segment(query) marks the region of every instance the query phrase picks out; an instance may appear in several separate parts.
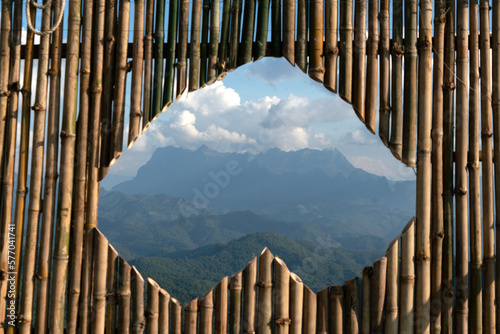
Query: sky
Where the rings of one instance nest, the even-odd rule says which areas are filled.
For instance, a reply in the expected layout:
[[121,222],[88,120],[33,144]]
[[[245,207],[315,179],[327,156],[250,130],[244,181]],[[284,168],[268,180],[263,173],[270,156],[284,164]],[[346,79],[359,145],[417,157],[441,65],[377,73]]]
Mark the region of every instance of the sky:
[[256,62],[242,66],[227,75],[225,79],[191,93],[185,94],[168,108],[139,138],[132,148],[123,154],[116,164],[112,166],[109,174],[120,180],[129,179],[136,175],[138,169],[148,161],[156,148],[170,145],[190,149],[196,149],[202,145],[221,152],[240,152],[249,151],[255,153],[276,147],[288,152],[305,148],[324,149],[337,149],[343,153],[353,165],[375,174],[384,176],[392,180],[413,180],[415,176],[413,169],[406,167],[394,158],[390,152],[381,142],[376,135],[371,134],[354,114],[352,107],[318,83],[312,80],[298,68],[292,66],[283,58],[265,58]]

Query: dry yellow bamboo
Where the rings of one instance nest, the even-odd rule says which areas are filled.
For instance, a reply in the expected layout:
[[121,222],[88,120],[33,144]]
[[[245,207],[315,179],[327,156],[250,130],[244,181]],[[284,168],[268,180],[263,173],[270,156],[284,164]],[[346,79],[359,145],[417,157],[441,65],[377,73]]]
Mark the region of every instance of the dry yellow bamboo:
[[392,154],[400,161],[402,158],[403,122],[403,79],[402,72],[404,48],[403,41],[403,0],[394,0],[393,3],[392,27],[393,31],[392,52],[392,59],[391,69],[392,73],[391,110],[391,133],[389,146]]
[[[0,138],[6,138],[7,124],[6,122],[7,116],[8,92],[9,88],[10,54],[11,56],[9,39],[12,27],[12,6],[13,0],[7,0],[2,2],[1,19],[0,53],[0,67],[2,70],[0,73]],[[2,196],[5,192],[3,189],[3,180],[4,174],[3,170],[4,166],[4,160],[6,160],[7,156],[4,151],[4,140],[0,140],[0,185],[2,192]],[[3,217],[1,217],[2,227],[6,228]],[[5,307],[3,304],[0,308],[5,312]],[[4,291],[2,287],[2,296],[4,295]],[[3,326],[4,321],[2,318],[1,322]],[[2,201],[1,206],[5,205]],[[4,304],[1,300],[0,303]]]
[[308,27],[308,3],[304,0],[298,0],[297,7],[297,31],[295,53],[295,58],[296,64],[305,74],[307,70],[307,53]]
[[366,4],[367,0],[355,0],[355,20],[353,58],[352,83],[352,102],[353,110],[363,123],[365,120],[365,75],[366,53]]
[[400,294],[400,309],[399,328],[401,333],[407,333],[411,334],[414,333],[414,295],[415,273],[414,265],[415,243],[415,221],[413,217],[403,230],[401,234],[401,275],[400,279],[401,283]]
[[381,0],[380,5],[380,44],[379,48],[380,58],[379,57],[380,65],[380,83],[379,120],[379,136],[382,142],[385,146],[389,147],[390,109],[390,77],[391,79],[390,70],[390,17],[389,13],[390,7],[390,0]]
[[184,309],[184,315],[185,313],[184,320],[184,334],[195,334],[197,333],[198,309],[198,298],[196,298],[185,306]]
[[91,333],[104,333],[105,329],[106,293],[106,280],[108,257],[108,241],[101,232],[94,228],[92,233],[94,238],[94,267],[93,290],[93,299],[91,323]]
[[177,82],[176,99],[179,99],[185,91],[187,84],[187,68],[188,46],[189,13],[189,0],[181,0],[179,8],[179,24],[178,31],[179,29],[178,46],[176,47],[177,59]]
[[352,83],[353,45],[353,0],[340,1],[340,12],[339,19],[340,45],[339,78],[339,95],[345,102],[352,103]]
[[322,0],[310,0],[310,38],[308,48],[309,46],[309,60],[310,62],[308,72],[310,78],[318,82],[323,83],[325,70],[323,64],[323,40],[324,42],[323,31],[324,26],[323,17],[324,5]]
[[361,316],[361,334],[370,334],[370,322],[371,314],[370,316],[371,302],[371,294],[372,296],[371,289],[373,272],[373,268],[370,266],[368,266],[363,269],[362,276],[362,283]]
[[[498,135],[500,132],[500,51],[500,4],[496,0],[492,5],[492,35],[491,39],[492,45],[492,98],[493,120],[494,155],[496,157],[500,157],[500,136]],[[500,174],[500,165],[496,159],[494,166],[495,184],[495,197],[496,219],[495,223],[496,227],[496,231],[499,231],[500,225],[500,178],[498,177]],[[497,259],[500,252],[500,234],[496,233],[496,249]],[[497,304],[496,311],[496,319],[495,319],[497,326],[500,326],[500,308]],[[496,265],[496,278],[497,282],[500,282],[500,266]],[[495,289],[495,295],[500,297],[500,284],[496,284]]]
[[188,89],[188,93],[197,90],[199,87],[199,79],[200,57],[200,36],[201,28],[200,30],[202,0],[193,0],[192,4],[191,21],[191,35],[189,53],[189,74]]
[[296,2],[292,0],[283,0],[283,37],[282,54],[285,59],[289,61],[291,65],[295,66],[295,22]]
[[172,324],[171,326],[171,330],[172,334],[182,334],[182,307],[178,301],[174,298],[171,298],[170,303],[170,316]]
[[234,334],[240,333],[241,329],[241,313],[242,291],[242,272],[240,271],[231,277],[229,286],[230,290],[230,298],[229,321],[229,333]]
[[146,320],[146,334],[154,334],[158,333],[159,325],[159,311],[160,287],[153,279],[149,278],[147,280],[147,299]]
[[329,311],[328,307],[329,301],[329,296],[330,292],[328,286],[317,293],[317,333],[328,333],[329,327]]
[[372,278],[371,299],[370,322],[370,333],[382,334],[383,330],[383,314],[385,298],[386,288],[387,259],[385,256],[373,262],[373,274]]
[[385,334],[397,334],[399,326],[398,309],[398,293],[399,281],[398,277],[399,273],[399,236],[392,241],[387,250],[385,255],[387,259],[387,274],[385,302]]
[[213,325],[214,303],[213,299],[214,295],[214,291],[213,289],[206,293],[200,300],[200,315],[199,334],[212,334]]
[[294,273],[290,273],[290,306],[289,311],[291,323],[290,326],[290,334],[302,334],[303,312],[304,285],[299,276]]
[[132,313],[131,334],[138,334],[143,333],[145,325],[144,310],[144,280],[139,272],[134,265],[132,267],[131,274],[132,296]]
[[[219,33],[220,19],[219,21],[220,13],[220,1],[211,1],[210,24],[210,43],[208,53],[208,63],[207,80],[207,84],[211,84],[216,81],[218,67],[217,62],[219,42]],[[253,25],[252,27],[252,34],[253,32]],[[251,51],[251,44],[250,49]]]
[[273,309],[272,299],[273,277],[273,256],[267,247],[260,254],[259,262],[258,303],[257,328],[257,333],[270,334],[273,328]]
[[144,56],[143,99],[142,116],[143,114],[142,129],[143,134],[149,126],[152,119],[151,111],[152,99],[152,89],[153,43],[153,26],[155,13],[154,12],[154,0],[147,0],[146,7],[145,33],[144,40]]
[[359,319],[358,321],[359,313],[359,278],[357,277],[352,279],[345,282],[346,289],[345,298],[345,321],[346,327],[345,334],[359,334]]
[[243,271],[243,278],[244,282],[243,287],[243,295],[244,293],[243,302],[243,332],[248,333],[255,332],[255,312],[256,308],[257,280],[257,257],[254,257],[249,263]]
[[335,285],[330,288],[330,306],[329,317],[330,321],[329,332],[333,334],[340,334],[344,333],[344,299],[345,287],[340,285]]
[[275,269],[275,279],[274,302],[274,333],[285,334],[289,334],[290,324],[290,273],[284,261],[276,256],[274,265]]
[[376,125],[377,92],[378,80],[378,66],[377,57],[379,50],[379,40],[378,17],[379,12],[378,4],[379,0],[368,0],[368,29],[367,54],[366,86],[365,109],[365,125],[370,132],[375,133]]
[[315,293],[308,287],[304,285],[304,294],[303,299],[304,297],[303,321],[303,333],[316,333],[317,313],[317,297]]
[[119,255],[113,246],[109,245],[108,254],[107,281],[106,313],[106,323],[105,327],[106,331],[106,334],[112,334],[116,333],[117,317],[117,305],[118,277],[118,259]]
[[118,300],[118,319],[117,332],[119,333],[128,334],[130,329],[131,296],[131,267],[124,259],[120,257],[119,260],[119,276],[117,296]]
[[165,289],[160,289],[159,304],[159,334],[168,334],[169,332],[169,322],[170,324],[169,317],[170,319],[169,312],[170,296],[167,291],[163,290]]
[[339,51],[337,44],[338,44],[338,4],[338,0],[325,0],[325,48],[324,52],[325,64],[324,87],[336,94],[337,92],[337,58]]
[[227,333],[227,329],[228,299],[227,293],[228,287],[228,277],[224,277],[215,288],[215,333],[219,334],[223,334]]

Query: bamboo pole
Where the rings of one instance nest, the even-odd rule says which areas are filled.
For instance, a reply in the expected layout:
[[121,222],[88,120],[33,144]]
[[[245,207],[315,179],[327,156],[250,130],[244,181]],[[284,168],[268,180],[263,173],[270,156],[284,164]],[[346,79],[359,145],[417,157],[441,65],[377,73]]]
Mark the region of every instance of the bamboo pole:
[[359,278],[357,277],[352,279],[345,282],[346,289],[345,296],[345,315],[346,313],[345,322],[346,327],[345,334],[355,334],[359,333],[359,319],[358,321],[359,313]]
[[416,332],[428,332],[430,328],[430,318],[431,306],[429,302],[431,295],[431,265],[430,261],[431,255],[431,142],[432,116],[432,74],[432,0],[420,1],[420,19],[419,23],[420,33],[418,82],[418,110],[417,175],[416,218],[417,222],[415,260],[416,276],[420,278],[416,280],[415,299],[415,306]]
[[315,293],[308,287],[304,285],[304,299],[303,322],[303,333],[316,333],[317,308],[317,297]]
[[[230,33],[229,46],[229,55],[228,70],[231,71],[238,67],[238,50],[240,34],[240,29],[241,23],[240,19],[241,13],[241,0],[233,0],[231,11]],[[276,1],[280,0],[273,0],[273,5]]]
[[442,315],[442,332],[451,334],[453,326],[452,312],[454,300],[453,265],[454,254],[453,251],[453,237],[454,233],[453,228],[454,220],[453,215],[454,189],[454,185],[453,181],[454,177],[453,154],[454,148],[454,82],[455,68],[454,70],[455,58],[455,1],[447,0],[446,5],[445,48],[444,57],[445,63],[443,79],[443,190],[443,221],[444,231],[443,246],[442,295],[443,306]]
[[130,109],[130,113],[128,141],[128,148],[130,148],[137,139],[140,131],[140,122],[144,112],[141,112],[141,101],[143,81],[142,82],[143,72],[144,48],[144,29],[145,23],[144,19],[145,13],[145,0],[135,0],[134,5],[135,10],[134,17],[134,42],[133,55],[132,78]]
[[389,148],[398,161],[402,159],[403,124],[403,78],[402,74],[403,64],[403,55],[405,51],[403,43],[403,0],[393,0],[393,21],[392,25],[393,33],[392,56],[391,58],[392,64],[391,75],[392,73],[391,102],[391,131]]
[[310,22],[309,28],[310,38],[308,46],[309,50],[309,60],[310,62],[308,71],[309,77],[315,81],[322,83],[324,80],[324,74],[325,70],[323,62],[323,41],[324,39],[323,34],[324,24],[323,17],[324,5],[322,0],[310,0]]
[[118,298],[118,321],[117,332],[119,333],[128,334],[130,327],[131,297],[131,267],[124,259],[120,257],[119,260],[119,276],[117,296]]
[[456,76],[461,80],[457,80],[456,111],[456,142],[455,165],[456,212],[456,306],[455,310],[456,314],[456,332],[463,333],[467,331],[468,295],[469,284],[468,229],[467,177],[467,148],[468,136],[467,132],[468,108],[468,84],[467,80],[468,72],[468,31],[469,27],[468,20],[468,7],[466,3],[460,2],[457,5],[457,65]]
[[[256,0],[248,0],[244,2],[244,10],[242,32],[241,40],[241,44],[239,48],[240,55],[239,66],[243,65],[252,61],[252,52],[254,32],[255,18],[255,14]],[[293,32],[293,40],[295,43],[295,32]],[[295,15],[295,10],[292,14]],[[287,11],[286,7],[283,8]],[[213,8],[212,12],[215,10]]]
[[178,9],[179,1],[169,1],[168,20],[168,30],[167,43],[168,41],[165,69],[165,77],[163,97],[163,107],[162,111],[170,106],[173,101],[174,91],[175,66],[174,66],[176,59],[177,34],[178,30]]
[[203,0],[202,15],[202,33],[200,51],[200,88],[207,86],[207,80],[208,70],[207,72],[208,64],[209,30],[211,2],[210,0]]
[[107,283],[106,279],[108,259],[108,241],[101,232],[96,229],[93,229],[94,245],[94,257],[95,261],[94,266],[93,299],[91,323],[91,329],[92,333],[104,333],[105,329],[106,297],[107,293],[106,288]]
[[[181,97],[185,90],[187,86],[187,68],[188,46],[189,15],[189,0],[179,0],[180,4],[179,20],[178,45],[179,50],[169,51],[174,53],[174,59],[177,51],[177,81],[176,98],[177,100]],[[170,37],[169,40],[170,43]]]
[[146,334],[154,334],[158,333],[159,325],[159,311],[160,287],[153,279],[149,278],[147,280],[147,299],[146,320]]
[[387,261],[387,265],[385,305],[385,334],[398,334],[399,325],[398,304],[398,293],[399,281],[398,277],[399,273],[399,236],[393,240],[389,246],[385,254]]
[[[37,88],[33,110],[35,114],[35,118],[33,126],[33,137],[31,153],[30,186],[30,192],[28,210],[28,216],[23,258],[22,294],[20,300],[20,306],[19,318],[24,320],[20,323],[19,330],[20,333],[30,333],[33,319],[33,297],[35,289],[34,284],[39,223],[41,212],[43,206],[42,202],[43,170],[46,114],[47,108],[47,90],[49,78],[48,74],[50,58],[50,36],[41,36],[40,45],[40,51],[38,61]],[[42,15],[42,31],[50,29],[51,14],[51,10],[45,10]],[[12,66],[11,71],[17,71]],[[14,22],[14,30],[16,26],[16,22]],[[17,110],[17,100],[16,105]]]
[[227,321],[228,307],[227,302],[228,298],[227,294],[228,286],[228,277],[224,277],[215,288],[215,333],[219,334],[223,334],[227,333]]
[[344,333],[344,303],[345,287],[340,285],[335,285],[330,288],[330,309],[329,314],[330,324],[329,329],[330,333],[335,334],[340,334]]
[[482,324],[482,251],[481,228],[481,196],[479,152],[480,113],[479,106],[479,35],[479,8],[478,1],[471,1],[469,14],[470,20],[470,30],[469,34],[470,52],[470,59],[469,63],[470,69],[469,110],[469,145],[468,164],[470,193],[469,197],[470,205],[470,242],[471,252],[470,311],[470,323],[471,331],[481,333],[483,329]]
[[340,55],[339,66],[339,96],[348,103],[352,103],[352,85],[353,43],[353,0],[340,1],[340,12],[339,22],[340,44],[339,51]]
[[131,333],[143,333],[145,325],[144,308],[144,280],[139,272],[135,266],[132,266],[131,273],[132,297],[132,314]]
[[307,53],[308,19],[308,3],[304,0],[298,0],[297,7],[297,32],[295,52],[295,58],[296,64],[305,74],[307,70]]
[[[210,13],[210,40],[208,48],[208,59],[207,82],[208,86],[209,85],[216,81],[217,75],[217,71],[218,67],[217,62],[219,42],[220,12],[220,1],[211,1],[210,6],[211,6]],[[250,57],[251,55],[251,47],[250,49]]]
[[171,298],[170,303],[170,308],[172,325],[171,328],[172,334],[182,334],[182,307],[178,301],[174,298]]
[[191,34],[189,56],[189,84],[188,93],[197,90],[199,87],[199,77],[200,55],[200,38],[201,10],[202,0],[193,0],[192,6],[191,21]]
[[234,334],[240,333],[241,329],[241,324],[242,290],[242,272],[240,271],[231,277],[229,286],[230,290],[230,298],[229,321],[229,333]]
[[484,333],[490,334],[495,332],[496,325],[495,318],[495,271],[494,267],[495,263],[494,236],[494,217],[492,165],[493,158],[492,153],[492,119],[491,112],[492,108],[491,99],[491,69],[489,7],[489,1],[484,0],[480,2],[480,48],[481,52],[480,56],[481,98],[481,144],[483,152],[482,169],[483,227],[484,259],[483,259],[485,267],[484,274],[483,300],[484,318]]
[[291,323],[290,324],[290,334],[302,334],[303,313],[304,293],[304,285],[302,281],[299,276],[294,273],[290,273],[290,304],[289,311]]
[[383,333],[383,314],[386,290],[387,264],[387,259],[385,256],[373,262],[373,274],[372,278],[371,299],[370,322],[370,333]]
[[416,146],[417,124],[417,58],[418,54],[417,47],[417,16],[418,12],[416,0],[405,0],[405,51],[404,72],[405,74],[404,89],[403,129],[402,162],[411,167],[416,166]]
[[368,266],[363,269],[362,276],[362,295],[361,304],[362,302],[361,309],[361,334],[368,334],[370,333],[371,305],[371,298],[372,294],[371,289],[372,284],[373,268],[370,266]]
[[200,300],[200,321],[199,330],[200,334],[212,334],[213,326],[214,302],[213,300],[214,296],[214,291],[213,289],[206,293]]
[[413,217],[403,230],[401,234],[401,270],[400,307],[399,329],[401,333],[407,333],[411,334],[414,333],[414,295],[415,273],[413,260],[415,252],[415,221]]
[[119,33],[117,37],[115,74],[116,78],[116,83],[114,91],[113,118],[112,132],[110,142],[110,166],[118,160],[122,153],[124,125],[124,106],[127,75],[127,60],[128,38],[128,29],[130,17],[130,0],[120,0],[118,29]]
[[[379,52],[379,44],[378,13],[379,9],[378,0],[368,0],[368,30],[367,53],[366,87],[365,108],[365,125],[370,132],[375,133],[376,125],[377,90],[378,80],[378,67],[377,56]],[[380,85],[384,84],[382,76]],[[382,103],[380,107],[384,107]]]
[[248,333],[255,332],[255,312],[256,308],[257,280],[257,257],[254,257],[248,264],[243,271],[243,278],[244,282],[243,287],[243,332]]
[[354,20],[355,27],[353,55],[352,88],[352,103],[353,109],[362,122],[365,123],[365,75],[366,53],[366,6],[367,0],[355,0],[355,16]]
[[274,333],[279,334],[288,334],[289,332],[291,320],[290,315],[290,273],[285,263],[282,259],[275,257],[275,279],[274,302]]
[[273,326],[273,306],[272,301],[273,289],[272,291],[273,283],[273,256],[267,247],[260,253],[259,264],[259,272],[258,293],[258,305],[257,328],[257,332],[262,334],[271,333]]
[[271,3],[271,56],[276,57],[281,57],[282,30],[281,13],[282,7],[281,9],[282,1],[280,0],[272,0]]
[[143,100],[143,110],[142,133],[144,133],[149,126],[151,121],[152,91],[152,80],[153,58],[153,36],[154,10],[154,0],[147,0],[146,5],[145,35],[144,38],[144,55]]
[[[500,157],[500,120],[499,116],[500,110],[500,3],[494,1],[492,5],[492,74],[492,97],[493,119],[494,156],[495,157]],[[495,219],[496,231],[499,231],[500,225],[500,178],[498,177],[500,174],[500,164],[497,158],[494,165],[495,193],[496,221]],[[497,257],[500,253],[500,236],[497,232],[496,237],[496,251]],[[495,319],[497,326],[500,326],[500,307],[496,307],[496,319]],[[496,278],[497,282],[500,282],[500,266],[496,266]],[[495,289],[495,295],[500,297],[500,284],[496,284]]]
[[328,333],[329,327],[329,310],[328,306],[329,302],[329,286],[317,292],[317,333]]
[[[226,74],[228,57],[229,30],[230,24],[230,12],[231,2],[232,1],[228,0],[223,1],[222,19],[220,35],[219,56],[219,62],[217,63],[218,73],[217,80],[220,80],[224,78]],[[267,31],[266,33],[266,39],[267,37]]]
[[390,109],[390,77],[391,79],[390,70],[390,20],[389,16],[390,4],[390,0],[381,0],[380,7],[380,44],[379,48],[380,58],[379,57],[380,65],[380,83],[379,120],[379,137],[385,146],[389,147]]
[[[161,95],[163,86],[163,52],[165,40],[165,4],[166,0],[161,0],[156,3],[156,14],[155,31],[154,35],[155,41],[154,55],[155,59],[155,68],[153,80],[153,102],[151,110],[151,123],[160,116],[163,108]],[[177,4],[177,1],[171,1],[174,2]]]
[[[296,10],[296,2],[291,0],[283,0],[283,34],[282,55],[291,65],[295,66],[295,32],[296,24],[295,20]],[[245,2],[245,7],[247,2],[254,3],[251,1]]]
[[185,318],[184,323],[184,334],[196,334],[197,332],[197,326],[198,302],[198,298],[196,298],[185,306],[184,309]]
[[163,290],[165,289],[160,289],[159,304],[159,333],[162,334],[168,334],[169,332],[169,322],[170,324],[169,317],[169,305],[171,297],[170,296],[167,291]]
[[258,0],[257,26],[256,29],[256,48],[254,51],[254,62],[260,59],[266,55],[267,41],[268,30],[269,16],[269,10],[270,0]]
[[325,67],[324,86],[333,93],[337,93],[337,58],[339,51],[337,44],[338,44],[338,30],[337,26],[338,22],[338,0],[325,0],[325,43],[326,43],[324,52],[325,60]]
[[107,281],[106,313],[106,322],[105,326],[106,330],[106,334],[115,334],[117,327],[117,304],[118,282],[118,259],[119,255],[113,246],[109,245],[108,254]]

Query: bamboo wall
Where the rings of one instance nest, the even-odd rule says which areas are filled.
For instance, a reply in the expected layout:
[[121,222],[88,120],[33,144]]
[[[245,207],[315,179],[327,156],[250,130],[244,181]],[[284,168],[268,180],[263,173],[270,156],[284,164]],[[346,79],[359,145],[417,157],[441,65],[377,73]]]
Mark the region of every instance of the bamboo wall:
[[[394,279],[396,260],[381,260],[363,272],[361,303],[354,292],[357,281],[349,281],[344,294],[344,321],[340,321],[341,289],[318,292],[293,290],[291,275],[289,312],[302,317],[303,328],[287,321],[286,308],[270,307],[275,291],[266,286],[279,275],[280,291],[286,291],[286,270],[265,276],[269,282],[259,281],[258,332],[271,332],[273,312],[279,312],[284,328],[297,332],[337,330],[342,326],[349,332],[430,332],[494,332],[500,320],[500,308],[495,307],[495,296],[500,294],[500,266],[495,266],[495,255],[500,249],[500,235],[494,232],[500,206],[500,165],[493,160],[500,155],[500,1],[398,0],[232,0],[155,1],[144,0],[51,0],[36,10],[33,0],[2,0],[0,18],[0,315],[0,332],[47,333],[102,332],[116,316],[118,332],[123,333],[130,323],[133,332],[141,332],[145,322],[152,328],[165,329],[169,321],[175,333],[211,327],[210,300],[215,298],[215,326],[219,332],[227,331],[226,313],[219,308],[228,295],[224,284],[238,286],[240,278],[225,282],[217,291],[183,308],[171,298],[168,320],[168,295],[148,280],[150,299],[161,306],[158,318],[151,304],[144,319],[144,281],[136,270],[128,268],[123,260],[110,260],[105,238],[93,236],[97,222],[99,183],[123,152],[124,140],[130,148],[141,133],[185,91],[194,91],[221,79],[232,69],[267,56],[282,57],[352,105],[356,115],[405,165],[417,168],[415,235],[401,240],[400,297],[395,296],[394,281],[383,287],[385,280]],[[40,43],[34,44],[34,29],[26,29],[26,39],[21,38],[26,18],[41,30]],[[229,319],[229,329],[234,331],[238,321],[251,327],[255,316]],[[293,303],[292,293],[301,294],[308,311]],[[107,295],[108,278],[119,292],[116,296]],[[254,293],[243,290],[243,300],[254,299]],[[129,114],[128,133],[125,129],[125,114]],[[281,262],[270,257],[268,267]],[[356,304],[371,311],[356,312]],[[233,298],[240,298],[235,287]]]

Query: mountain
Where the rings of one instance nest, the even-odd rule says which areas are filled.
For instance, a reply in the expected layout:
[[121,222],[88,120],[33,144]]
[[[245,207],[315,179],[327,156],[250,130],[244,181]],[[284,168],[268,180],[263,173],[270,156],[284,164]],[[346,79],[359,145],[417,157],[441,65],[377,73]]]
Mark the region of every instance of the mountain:
[[255,255],[259,255],[264,248],[268,247],[271,252],[284,260],[290,270],[300,276],[306,285],[316,291],[331,284],[341,284],[346,280],[360,275],[362,268],[383,255],[383,251],[357,251],[340,248],[327,248],[311,242],[303,241],[295,241],[276,233],[268,232],[256,232],[225,244],[208,245],[194,250],[169,253],[160,253],[154,257],[141,257],[130,262],[136,266],[140,272],[152,278],[183,303],[202,295],[212,288],[225,276],[231,275],[244,268]]

